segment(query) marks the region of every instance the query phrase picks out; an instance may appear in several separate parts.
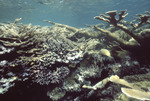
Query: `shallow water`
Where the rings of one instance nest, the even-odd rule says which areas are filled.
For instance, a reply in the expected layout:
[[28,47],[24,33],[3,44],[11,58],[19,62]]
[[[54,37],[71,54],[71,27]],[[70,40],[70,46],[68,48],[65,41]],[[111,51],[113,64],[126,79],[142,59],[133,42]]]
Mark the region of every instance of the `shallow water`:
[[44,26],[49,24],[46,23],[41,21],[46,20],[48,20],[56,22],[65,24],[76,27],[84,27],[85,24],[96,24],[100,22],[98,21],[93,19],[93,17],[100,14],[104,14],[107,11],[114,10],[118,10],[118,11],[126,9],[129,14],[125,19],[128,20],[132,20],[134,16],[138,13],[144,13],[144,11],[149,11],[150,9],[150,1],[148,0],[0,0],[0,22],[8,22],[8,21],[12,22],[17,18],[21,18],[24,20],[20,21],[25,24],[27,24],[31,23],[34,25],[39,25]]
[[[143,99],[150,100],[150,91],[149,93],[150,83],[150,40],[150,0],[0,0],[0,101],[137,101],[137,99]],[[117,18],[123,19],[121,18],[128,13],[123,22],[117,19],[112,19],[115,17],[101,16],[97,17],[98,20],[92,18],[108,11],[112,11],[117,9]],[[136,14],[143,14],[139,16],[139,20],[135,20]],[[120,17],[118,17],[120,10],[125,10]],[[115,14],[116,12],[109,12],[109,14]],[[110,26],[106,22],[107,22],[115,26]],[[130,88],[128,89],[124,88],[120,85]],[[149,12],[143,13],[148,10]],[[103,21],[99,21],[102,19],[103,17]],[[52,23],[55,26],[51,26]],[[85,26],[86,23],[88,27]]]

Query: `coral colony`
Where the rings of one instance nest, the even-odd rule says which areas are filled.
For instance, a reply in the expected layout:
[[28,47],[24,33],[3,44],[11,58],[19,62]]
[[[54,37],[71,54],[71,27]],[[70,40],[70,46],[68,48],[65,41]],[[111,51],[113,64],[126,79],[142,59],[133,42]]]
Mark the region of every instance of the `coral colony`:
[[[45,20],[44,21],[53,25],[54,26],[44,26],[44,27],[32,25],[25,25],[19,22],[21,18],[15,20],[14,23],[0,23],[0,98],[17,101],[24,99],[28,101],[32,97],[27,94],[29,92],[33,93],[32,98],[38,101],[77,101],[90,101],[91,99],[94,101],[124,101],[150,100],[150,92],[148,86],[150,86],[150,68],[150,44],[150,12],[147,11],[146,14],[138,14],[138,18],[134,21],[128,22],[123,20],[128,14],[126,10],[121,10],[117,17],[117,11],[110,11],[106,12],[107,15],[102,14],[93,18],[109,23],[110,27],[100,24],[92,26],[87,25],[89,28],[77,28]],[[39,94],[42,94],[39,99]],[[43,99],[48,97],[48,100]]]

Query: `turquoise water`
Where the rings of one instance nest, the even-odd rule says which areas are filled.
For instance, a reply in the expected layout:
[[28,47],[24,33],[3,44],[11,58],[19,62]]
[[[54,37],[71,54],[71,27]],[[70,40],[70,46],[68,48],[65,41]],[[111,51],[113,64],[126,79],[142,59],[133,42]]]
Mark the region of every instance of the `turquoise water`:
[[129,14],[126,18],[126,20],[132,20],[134,16],[138,13],[144,13],[144,11],[149,11],[150,9],[150,0],[0,0],[0,22],[8,22],[8,21],[12,22],[17,18],[23,18],[22,23],[27,24],[31,23],[34,25],[39,25],[44,26],[48,24],[44,22],[41,21],[44,20],[48,20],[56,22],[65,24],[76,27],[84,27],[85,24],[96,24],[100,22],[98,21],[93,19],[93,17],[100,14],[104,14],[106,11],[115,10],[122,10],[127,9],[127,11]]

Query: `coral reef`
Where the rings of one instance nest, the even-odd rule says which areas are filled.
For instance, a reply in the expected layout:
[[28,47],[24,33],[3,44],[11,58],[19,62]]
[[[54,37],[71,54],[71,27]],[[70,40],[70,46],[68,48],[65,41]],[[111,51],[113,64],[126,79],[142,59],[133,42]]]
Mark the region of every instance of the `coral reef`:
[[[148,54],[150,50],[150,48],[148,44],[150,43],[149,38],[150,40],[150,30],[148,29],[146,29],[140,32],[141,33],[136,33],[135,30],[136,29],[145,23],[149,23],[149,20],[150,16],[145,14],[144,15],[140,14],[138,14],[139,18],[137,19],[141,21],[140,22],[136,24],[131,23],[132,28],[128,28],[124,25],[119,23],[121,22],[121,20],[125,18],[128,14],[127,12],[126,14],[126,10],[122,10],[118,15],[119,16],[118,20],[115,16],[117,15],[117,11],[109,11],[105,13],[110,16],[107,16],[103,14],[99,16],[96,16],[93,18],[104,21],[109,23],[115,27],[116,27],[122,30],[131,37],[129,40],[122,39],[118,36],[116,34],[104,29],[102,29],[96,26],[94,26],[97,30],[102,32],[106,34],[108,36],[115,40],[115,41],[119,43],[121,48],[130,52],[136,56],[139,56],[137,57],[141,62],[145,62],[149,63],[150,57]],[[148,14],[149,14],[149,12],[145,12]],[[131,41],[131,39],[133,40],[135,41]]]
[[[111,82],[123,85],[127,87],[128,87],[130,88],[126,88],[122,87],[121,90],[123,93],[129,97],[134,98],[140,100],[150,100],[150,92],[144,89],[148,89],[144,87],[143,89],[140,85],[140,88],[138,84],[138,86],[135,84],[130,83],[123,79],[120,79],[117,75],[113,75],[110,77],[106,78],[101,81],[97,83],[93,86],[88,86],[84,85],[81,87],[85,88],[95,90],[104,88],[107,83],[111,81]],[[146,82],[141,85],[150,84],[150,82]],[[144,76],[148,75],[150,74],[147,74]],[[118,98],[120,99],[122,97]],[[142,75],[137,75],[140,76]],[[144,77],[143,79],[145,80]],[[124,100],[126,99],[121,99]],[[116,101],[118,101],[117,99]],[[120,101],[122,100],[120,100],[118,100]]]
[[[25,25],[18,22],[22,19],[20,18],[15,20],[14,23],[0,23],[0,99],[3,98],[3,101],[7,101],[11,99],[15,101],[19,101],[23,99],[33,101],[77,101],[119,101],[140,99],[144,99],[149,100],[149,94],[147,86],[149,86],[149,82],[150,78],[149,73],[149,61],[150,57],[149,54],[150,48],[148,43],[150,38],[149,34],[150,32],[148,24],[144,25],[145,23],[149,23],[149,15],[141,15],[140,13],[138,20],[141,20],[137,24],[129,23],[121,20],[127,16],[126,10],[120,12],[118,20],[116,17],[117,13],[116,11],[112,11],[106,12],[110,16],[103,15],[94,17],[100,20],[105,21],[113,25],[113,27],[104,27],[104,25],[100,25],[88,26],[88,28],[77,28],[70,26],[50,21],[44,20],[44,21],[53,25],[54,26],[48,26],[40,27],[42,26]],[[139,96],[137,93],[131,94],[128,92],[135,92],[135,91],[140,93],[144,92],[148,96]],[[123,88],[122,86],[125,86],[129,88]],[[148,14],[150,12],[145,12]]]
[[44,27],[28,25],[18,24],[16,23],[22,19],[16,19],[14,23],[9,24],[5,24],[1,23],[0,30],[0,49],[1,47],[0,56],[0,73],[1,73],[0,77],[2,82],[7,81],[4,83],[9,83],[9,79],[13,77],[17,77],[19,81],[20,79],[24,81],[30,78],[34,82],[38,83],[41,85],[45,84],[48,85],[51,83],[60,83],[70,72],[69,68],[74,67],[81,61],[84,54],[83,50],[80,48],[78,48],[80,44],[77,43],[72,41],[61,35],[63,33],[55,32],[55,28]]

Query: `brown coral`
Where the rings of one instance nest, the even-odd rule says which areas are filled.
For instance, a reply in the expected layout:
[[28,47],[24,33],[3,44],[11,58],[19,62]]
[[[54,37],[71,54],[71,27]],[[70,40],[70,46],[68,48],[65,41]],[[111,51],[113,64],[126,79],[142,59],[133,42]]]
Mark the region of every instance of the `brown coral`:
[[[106,35],[110,37],[119,43],[121,48],[130,52],[139,59],[140,62],[148,63],[150,59],[149,50],[150,52],[150,45],[149,47],[150,41],[150,30],[144,30],[139,33],[135,33],[135,29],[136,29],[145,23],[148,23],[149,21],[150,16],[145,14],[145,15],[140,14],[138,15],[139,17],[140,22],[136,24],[131,24],[133,28],[128,28],[122,24],[120,24],[120,21],[128,15],[128,13],[126,13],[126,10],[120,12],[118,20],[116,17],[115,19],[116,13],[116,11],[110,11],[105,13],[109,15],[110,16],[103,15],[103,14],[99,16],[93,17],[96,19],[104,21],[109,23],[118,28],[122,30],[132,38],[130,39],[134,39],[134,41],[126,40],[123,39],[118,36],[114,33],[112,33],[112,32],[108,30],[102,29],[96,26],[94,26],[97,30],[102,32],[106,34]],[[147,14],[149,14],[148,12]]]

